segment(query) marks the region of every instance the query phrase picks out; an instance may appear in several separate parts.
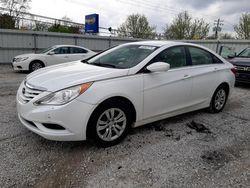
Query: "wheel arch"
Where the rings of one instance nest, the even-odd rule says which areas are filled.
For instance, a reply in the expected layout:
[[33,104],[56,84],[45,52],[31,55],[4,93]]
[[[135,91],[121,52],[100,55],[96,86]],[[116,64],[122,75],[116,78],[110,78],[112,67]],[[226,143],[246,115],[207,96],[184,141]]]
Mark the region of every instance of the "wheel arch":
[[218,88],[223,87],[226,89],[227,95],[229,95],[230,91],[230,87],[229,83],[225,82],[223,82],[216,88],[215,92]]
[[43,66],[44,68],[45,66],[45,64],[42,60],[38,59],[33,59],[29,64],[29,71],[31,68],[32,63],[37,62],[41,63]]
[[129,106],[131,114],[132,123],[134,123],[136,120],[137,115],[136,113],[136,109],[133,103],[127,98],[123,96],[115,96],[108,98],[104,100],[100,103],[99,104],[92,112],[87,123],[86,134],[86,138],[89,139],[91,135],[91,124],[90,124],[93,117],[94,119],[95,112],[104,105],[108,103],[116,102],[118,101],[122,101],[124,102]]

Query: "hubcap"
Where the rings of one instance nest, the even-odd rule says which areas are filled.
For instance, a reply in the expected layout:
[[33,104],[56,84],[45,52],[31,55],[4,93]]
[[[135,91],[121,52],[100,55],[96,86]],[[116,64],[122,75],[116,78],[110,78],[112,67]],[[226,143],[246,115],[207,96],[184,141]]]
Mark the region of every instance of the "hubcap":
[[120,109],[116,108],[112,108],[108,109],[101,114],[97,122],[96,130],[97,130],[98,137],[105,141],[112,141],[116,139],[121,136],[124,131],[126,127],[126,123],[127,121],[125,113]]
[[218,91],[215,97],[215,108],[218,110],[222,109],[223,105],[224,106],[226,99],[226,94],[225,90],[222,89]]
[[33,63],[32,66],[32,70],[34,71],[39,69],[43,67],[42,66],[40,63]]

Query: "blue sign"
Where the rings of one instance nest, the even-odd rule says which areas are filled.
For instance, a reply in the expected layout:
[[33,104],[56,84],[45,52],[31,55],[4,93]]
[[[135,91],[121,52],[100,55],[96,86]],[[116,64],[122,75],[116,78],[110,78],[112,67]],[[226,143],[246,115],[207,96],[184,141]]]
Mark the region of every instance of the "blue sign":
[[86,15],[85,18],[85,32],[88,33],[98,33],[99,31],[99,15],[97,14],[92,14],[90,15]]

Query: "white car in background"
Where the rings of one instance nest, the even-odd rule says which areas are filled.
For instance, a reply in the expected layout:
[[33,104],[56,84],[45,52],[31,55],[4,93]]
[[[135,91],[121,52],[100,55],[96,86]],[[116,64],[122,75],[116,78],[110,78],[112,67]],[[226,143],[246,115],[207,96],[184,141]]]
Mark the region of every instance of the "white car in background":
[[233,88],[235,80],[235,68],[224,59],[209,49],[194,44],[165,41],[144,41],[124,44],[103,52],[87,60],[79,61],[48,67],[34,72],[27,76],[20,86],[17,93],[17,108],[18,116],[22,124],[30,130],[48,139],[55,140],[79,140],[94,139],[100,146],[111,146],[121,141],[126,135],[131,127],[135,127],[158,120],[199,109],[208,108],[215,113],[222,111]]
[[56,45],[49,48],[48,48],[40,53],[26,54],[19,55],[13,58],[12,65],[14,70],[26,70],[31,71],[31,72],[46,66],[54,65],[62,63],[85,59],[90,57],[96,54],[96,53],[86,48],[80,47],[82,46],[66,45]]

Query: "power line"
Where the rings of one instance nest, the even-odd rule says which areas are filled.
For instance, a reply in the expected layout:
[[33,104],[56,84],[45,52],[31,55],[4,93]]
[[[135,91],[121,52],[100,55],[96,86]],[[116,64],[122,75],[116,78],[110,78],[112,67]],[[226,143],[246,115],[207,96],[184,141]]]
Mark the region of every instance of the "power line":
[[218,36],[218,31],[219,33],[222,29],[223,23],[224,21],[219,18],[219,19],[214,21],[215,28],[214,26],[213,30],[215,31],[215,37],[217,40]]

